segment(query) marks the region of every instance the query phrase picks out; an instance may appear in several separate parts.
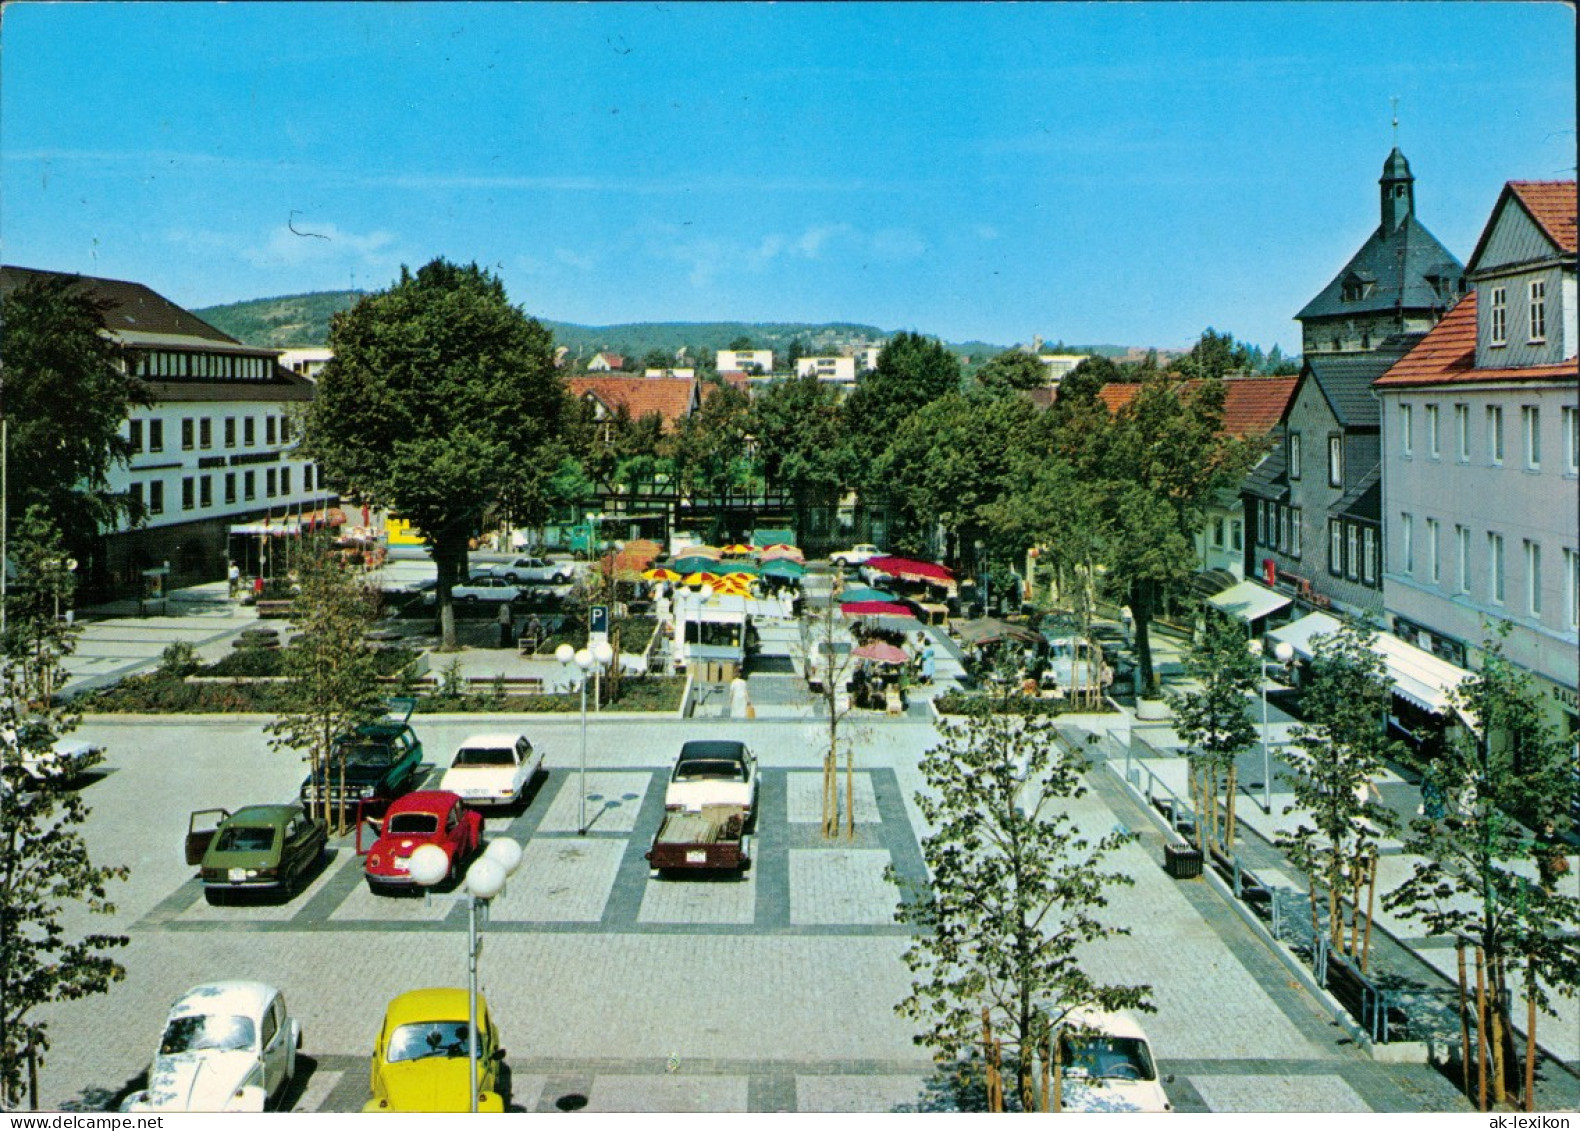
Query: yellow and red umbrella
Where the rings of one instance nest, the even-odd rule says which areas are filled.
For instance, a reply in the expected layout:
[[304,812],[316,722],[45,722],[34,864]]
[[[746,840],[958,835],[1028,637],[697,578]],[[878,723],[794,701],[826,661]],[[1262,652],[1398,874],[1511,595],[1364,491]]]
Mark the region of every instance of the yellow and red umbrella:
[[674,583],[682,580],[682,575],[673,570],[661,567],[645,570],[641,575],[644,580],[655,582],[665,582]]
[[738,543],[724,546],[722,552],[724,555],[737,556],[743,556],[753,553],[753,547],[743,544]]
[[706,545],[693,545],[685,548],[680,556],[684,557],[699,556],[711,558],[716,560],[723,555],[723,551],[719,548]]
[[749,584],[745,581],[726,578],[720,580],[714,587],[715,593],[720,595],[745,597],[749,595]]
[[717,583],[720,579],[718,575],[712,572],[698,571],[688,575],[683,579],[683,583],[689,586]]

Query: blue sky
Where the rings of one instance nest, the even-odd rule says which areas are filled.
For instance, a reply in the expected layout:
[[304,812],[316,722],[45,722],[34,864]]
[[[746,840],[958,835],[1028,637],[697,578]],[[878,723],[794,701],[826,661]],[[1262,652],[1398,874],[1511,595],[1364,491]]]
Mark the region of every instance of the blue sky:
[[0,248],[7,263],[138,280],[187,307],[313,290],[376,288],[437,255],[492,266],[530,314],[567,321],[847,320],[959,339],[1187,346],[1207,325],[1268,347],[1299,348],[1294,315],[1342,266],[1378,222],[1377,179],[1392,142],[1390,98],[1399,97],[1399,143],[1417,175],[1417,215],[1461,260],[1467,258],[1504,180],[1575,176],[1574,11],[1560,3],[1112,4],[689,4],[644,4],[7,4],[0,36]]

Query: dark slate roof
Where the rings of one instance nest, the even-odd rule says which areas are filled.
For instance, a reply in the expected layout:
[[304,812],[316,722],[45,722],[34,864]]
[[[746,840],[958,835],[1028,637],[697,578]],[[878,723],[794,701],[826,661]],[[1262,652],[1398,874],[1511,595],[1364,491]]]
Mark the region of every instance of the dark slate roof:
[[133,332],[187,336],[217,343],[239,344],[236,340],[171,302],[143,284],[22,267],[0,266],[0,299],[8,298],[12,291],[30,281],[65,278],[77,281],[105,306],[104,325],[111,332]]
[[1290,493],[1287,475],[1287,462],[1285,444],[1279,443],[1274,446],[1263,459],[1247,476],[1242,482],[1242,493],[1274,501],[1287,501]]
[[1327,400],[1340,426],[1346,428],[1377,428],[1380,421],[1380,403],[1369,387],[1406,354],[1422,335],[1393,335],[1373,351],[1335,354],[1312,354],[1305,359],[1306,374],[1315,381]]
[[[1404,310],[1443,310],[1452,304],[1464,290],[1464,266],[1412,215],[1389,233],[1379,226],[1346,265],[1296,316],[1299,321]],[[1342,297],[1344,283],[1353,274],[1371,286],[1364,298],[1347,302]]]
[[1379,463],[1357,482],[1331,509],[1336,513],[1348,518],[1381,523],[1381,464]]

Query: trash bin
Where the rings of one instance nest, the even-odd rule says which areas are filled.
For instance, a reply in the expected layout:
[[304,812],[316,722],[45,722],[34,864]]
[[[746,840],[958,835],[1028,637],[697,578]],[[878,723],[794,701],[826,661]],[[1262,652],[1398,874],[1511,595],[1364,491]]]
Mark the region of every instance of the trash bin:
[[1165,871],[1174,879],[1190,879],[1199,878],[1202,873],[1202,856],[1199,850],[1193,846],[1187,845],[1165,844]]

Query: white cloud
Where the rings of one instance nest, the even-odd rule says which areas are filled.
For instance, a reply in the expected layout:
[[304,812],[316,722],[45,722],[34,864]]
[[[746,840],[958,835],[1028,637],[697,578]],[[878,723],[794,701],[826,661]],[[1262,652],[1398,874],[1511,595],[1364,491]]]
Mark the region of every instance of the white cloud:
[[599,260],[595,254],[580,253],[567,249],[561,248],[554,251],[555,258],[558,263],[583,271],[592,271],[597,267]]
[[378,230],[363,234],[343,230],[331,222],[318,222],[302,216],[294,216],[285,224],[272,229],[262,245],[242,248],[242,257],[254,267],[295,267],[347,261],[383,265],[390,259],[395,240],[390,232]]

